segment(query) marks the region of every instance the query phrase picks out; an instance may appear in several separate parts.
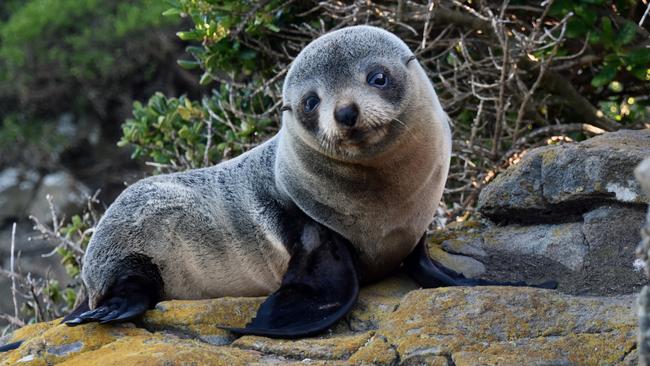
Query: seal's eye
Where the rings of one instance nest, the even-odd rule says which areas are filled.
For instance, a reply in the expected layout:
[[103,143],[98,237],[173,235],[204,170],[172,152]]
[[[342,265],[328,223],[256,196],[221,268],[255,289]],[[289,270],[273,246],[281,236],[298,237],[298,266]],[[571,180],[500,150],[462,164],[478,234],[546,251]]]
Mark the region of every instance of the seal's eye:
[[388,75],[382,72],[373,72],[368,75],[367,80],[368,84],[371,86],[381,89],[383,89],[387,87],[389,83],[389,80]]
[[320,102],[320,99],[316,96],[312,95],[307,98],[304,103],[304,111],[305,113],[309,113],[315,110],[318,106]]

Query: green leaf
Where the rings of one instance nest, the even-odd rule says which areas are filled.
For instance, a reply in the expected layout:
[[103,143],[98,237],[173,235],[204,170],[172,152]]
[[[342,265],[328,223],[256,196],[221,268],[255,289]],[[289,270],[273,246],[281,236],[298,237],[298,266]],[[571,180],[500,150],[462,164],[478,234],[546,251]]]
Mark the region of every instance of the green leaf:
[[566,30],[568,38],[576,38],[584,36],[588,32],[590,28],[582,18],[574,17],[569,19]]
[[597,13],[592,7],[586,6],[575,6],[574,11],[577,16],[582,19],[585,25],[592,27],[597,19]]
[[161,14],[164,16],[173,16],[182,14],[182,11],[179,9],[175,8],[171,8],[166,10]]
[[205,54],[206,50],[202,47],[196,46],[189,46],[184,50],[189,53],[195,56],[197,56]]
[[76,227],[80,227],[82,223],[81,217],[79,215],[75,215],[71,217],[72,224]]
[[191,137],[191,131],[186,127],[188,126],[183,126],[178,132],[178,133],[181,138],[188,139]]
[[630,73],[636,77],[637,79],[645,81],[650,79],[650,69],[646,66],[636,66],[630,70]]
[[628,44],[634,40],[636,33],[636,28],[637,28],[636,24],[628,20],[626,20],[622,26],[616,38],[616,42],[620,45],[624,45]]
[[196,61],[192,60],[177,60],[177,64],[183,68],[187,70],[190,70],[198,68],[200,65],[200,63]]
[[276,33],[280,31],[280,28],[274,24],[270,23],[266,23],[268,24],[265,24],[265,27],[273,32],[277,32]]
[[639,48],[629,52],[625,55],[623,57],[627,64],[635,66],[650,66],[650,49],[646,48]]
[[197,30],[192,30],[194,31],[181,32],[177,32],[176,34],[180,39],[184,41],[193,40],[201,40],[202,38],[202,33]]
[[591,81],[592,86],[597,87],[595,88],[601,87],[613,80],[617,73],[618,67],[614,64],[606,64],[600,71],[600,72],[593,77]]
[[[186,121],[190,121],[191,120],[192,110],[184,107],[179,107],[177,110],[182,119]],[[179,135],[182,137],[185,137],[181,135]],[[185,127],[182,128],[186,129]]]
[[607,17],[602,17],[601,20],[602,37],[601,37],[604,44],[609,47],[612,48],[615,46],[614,41],[614,37],[612,25],[611,20]]
[[201,77],[199,83],[203,86],[208,85],[212,80],[212,79],[209,73],[205,72]]

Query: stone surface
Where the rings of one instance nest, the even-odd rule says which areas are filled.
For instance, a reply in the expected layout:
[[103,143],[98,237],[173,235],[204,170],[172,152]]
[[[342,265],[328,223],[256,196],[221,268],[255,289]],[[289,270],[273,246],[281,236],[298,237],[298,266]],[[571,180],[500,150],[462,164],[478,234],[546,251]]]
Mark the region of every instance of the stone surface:
[[296,340],[269,339],[264,337],[246,336],[236,339],[217,326],[240,326],[253,316],[262,298],[229,298],[195,301],[166,301],[145,316],[143,329],[127,324],[119,326],[88,324],[72,328],[54,322],[27,326],[4,340],[28,339],[19,349],[0,355],[0,365],[123,365],[130,364],[153,365],[165,364],[238,365],[242,364],[375,365],[586,365],[594,364],[619,365],[627,364],[636,357],[636,323],[634,311],[634,296],[600,297],[577,297],[550,290],[504,287],[448,288],[417,290],[414,283],[402,276],[394,276],[380,283],[362,289],[359,302],[350,315],[323,336]]
[[[640,239],[639,231],[644,219],[645,213],[641,207],[615,204],[599,207],[578,217],[579,221],[564,223],[524,224],[497,225],[487,220],[477,223],[451,225],[445,230],[434,234],[431,245],[431,256],[444,264],[471,277],[482,277],[494,279],[523,280],[534,283],[550,280],[557,280],[562,291],[575,294],[626,294],[638,292],[646,282],[644,274],[635,263],[635,248]],[[444,260],[449,255],[466,258],[479,262],[469,268]]]
[[33,215],[44,223],[48,222],[52,219],[50,207],[47,198],[49,194],[52,198],[54,206],[58,211],[57,215],[63,214],[69,216],[72,212],[76,211],[85,204],[86,200],[90,193],[89,189],[77,180],[70,174],[63,171],[60,171],[44,176],[27,210],[27,215]]
[[474,226],[463,225],[435,235],[431,252],[440,262],[471,277],[482,277],[533,282],[551,279],[559,281],[561,290],[572,294],[626,294],[638,292],[646,280],[635,258],[635,248],[640,239],[639,233],[650,197],[634,178],[633,169],[644,158],[650,155],[650,129],[638,131],[625,130],[604,134],[582,142],[540,147],[528,151],[520,161],[501,173],[483,189],[479,197],[479,211],[482,216]]
[[40,176],[37,172],[14,167],[0,171],[0,227],[5,221],[12,220],[17,220],[24,216],[25,212],[32,200],[40,180]]
[[649,196],[642,191],[638,182],[634,179],[633,170],[645,157],[650,156],[650,129],[644,130],[624,130],[605,134],[582,142],[537,148],[527,152],[519,163],[510,167],[482,190],[479,200],[480,211],[485,215],[498,221],[504,220],[523,221],[529,220],[538,221],[542,218],[564,217],[571,213],[581,213],[594,206],[594,202],[601,204],[605,201],[638,204],[650,202]]

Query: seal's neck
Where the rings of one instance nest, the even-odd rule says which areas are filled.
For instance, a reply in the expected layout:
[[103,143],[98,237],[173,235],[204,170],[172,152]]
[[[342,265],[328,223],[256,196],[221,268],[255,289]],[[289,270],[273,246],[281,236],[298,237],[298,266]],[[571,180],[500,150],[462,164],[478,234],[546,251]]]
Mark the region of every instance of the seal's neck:
[[335,159],[321,153],[300,139],[294,131],[287,130],[285,125],[281,131],[278,159],[277,163],[280,183],[290,190],[310,191],[319,195],[325,189],[329,195],[336,191],[339,197],[354,199],[360,195],[366,195],[371,191],[375,197],[392,198],[399,200],[408,199],[421,190],[423,185],[427,185],[431,178],[440,168],[435,167],[437,156],[436,149],[440,144],[436,138],[434,130],[419,129],[392,146],[390,150],[372,159],[361,162],[349,162]]

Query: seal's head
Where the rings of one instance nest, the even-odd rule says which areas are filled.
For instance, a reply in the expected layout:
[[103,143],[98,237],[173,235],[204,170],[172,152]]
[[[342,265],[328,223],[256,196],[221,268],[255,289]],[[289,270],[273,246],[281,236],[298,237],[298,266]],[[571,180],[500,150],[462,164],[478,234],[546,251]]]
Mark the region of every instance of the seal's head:
[[[310,43],[295,59],[286,77],[283,89],[283,125],[294,132],[308,145],[322,153],[336,159],[345,160],[367,159],[378,155],[397,143],[415,127],[408,125],[419,118],[404,114],[418,112],[413,103],[426,102],[430,111],[432,105],[439,105],[429,81],[408,46],[394,34],[376,27],[366,26],[354,26],[335,31],[322,36]],[[431,116],[421,116],[431,124]],[[446,117],[439,107],[442,119],[446,122]]]

